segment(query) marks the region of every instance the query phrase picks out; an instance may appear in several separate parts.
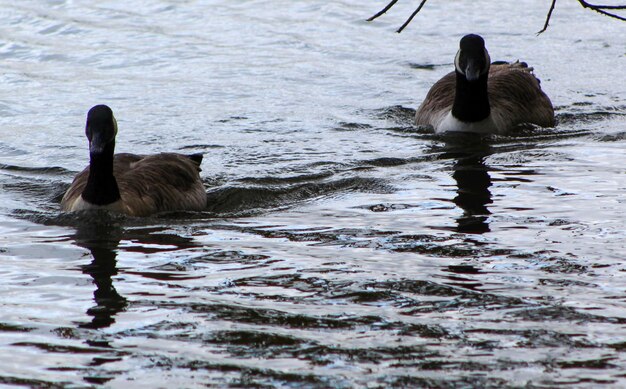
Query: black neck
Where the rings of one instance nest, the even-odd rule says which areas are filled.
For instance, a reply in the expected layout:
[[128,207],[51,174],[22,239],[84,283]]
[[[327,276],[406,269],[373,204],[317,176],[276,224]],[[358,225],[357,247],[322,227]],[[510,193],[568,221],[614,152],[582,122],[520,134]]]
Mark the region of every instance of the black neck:
[[490,107],[487,88],[488,71],[480,76],[478,80],[471,82],[467,80],[465,76],[457,71],[456,74],[456,91],[455,98],[452,109],[452,115],[459,120],[465,122],[477,122],[486,119],[490,114]]
[[89,203],[96,205],[107,205],[113,203],[121,198],[118,186],[113,173],[114,148],[115,144],[112,142],[106,146],[101,153],[90,153],[90,167],[88,181],[82,194],[82,198]]

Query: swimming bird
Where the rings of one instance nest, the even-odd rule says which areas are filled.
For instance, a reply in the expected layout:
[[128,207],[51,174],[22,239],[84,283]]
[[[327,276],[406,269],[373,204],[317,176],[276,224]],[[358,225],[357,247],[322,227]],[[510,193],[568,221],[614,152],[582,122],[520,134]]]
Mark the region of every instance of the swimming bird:
[[492,63],[483,39],[480,35],[470,34],[460,39],[460,47],[454,60],[455,70],[446,75],[433,85],[416,113],[415,119],[416,125],[425,125],[433,127],[436,132],[459,131],[481,133],[505,133],[519,125],[528,123],[544,127],[553,127],[555,123],[554,110],[550,100],[540,87],[540,81],[533,75],[533,68],[519,61],[513,63],[499,62]]
[[77,175],[62,199],[61,206],[64,211],[75,211],[91,209],[104,209],[132,216],[146,216],[163,211],[188,210],[203,210],[206,206],[206,193],[199,174],[202,154],[185,155],[174,153],[163,153],[151,155],[138,155],[126,153],[114,154],[115,140],[118,129],[116,120],[111,109],[105,105],[96,105],[88,111],[85,131],[89,141],[90,165]]

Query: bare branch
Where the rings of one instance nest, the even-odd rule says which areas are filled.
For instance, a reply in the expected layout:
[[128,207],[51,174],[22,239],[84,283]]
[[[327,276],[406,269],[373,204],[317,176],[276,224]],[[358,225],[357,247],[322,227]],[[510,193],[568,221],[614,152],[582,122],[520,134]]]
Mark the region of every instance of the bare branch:
[[393,7],[398,0],[392,0],[391,2],[380,11],[371,17],[366,20],[368,21],[372,21],[384,14],[392,7]]
[[[584,0],[577,0],[583,8],[587,8],[599,13],[619,20],[626,21],[626,16],[622,16],[608,11],[606,10],[626,10],[626,5],[602,5],[592,4]],[[399,33],[403,31],[424,6],[427,0],[422,0],[417,8],[405,22],[396,32]],[[549,10],[546,16],[545,22],[542,29],[536,34],[540,34],[546,31],[549,25],[550,20],[556,5],[557,0],[552,0]],[[382,10],[367,20],[372,21],[384,14],[397,3],[398,0],[391,0]]]
[[400,34],[403,30],[412,20],[422,8],[425,4],[428,1],[426,0],[422,0],[422,1],[418,7],[407,20],[396,32]]
[[588,8],[599,13],[619,20],[626,21],[626,17],[621,16],[616,14],[605,11],[606,9],[617,10],[622,10],[626,9],[626,5],[613,5],[615,6],[607,5],[595,5],[587,3],[585,0],[578,0],[581,5],[585,8]]
[[550,19],[553,11],[555,7],[556,1],[557,0],[552,0],[552,2],[545,21],[543,28],[536,34],[538,35],[546,31],[549,24]]
[[592,8],[605,9],[614,9],[621,10],[626,9],[626,5],[593,5],[588,3],[584,0],[578,0],[581,5],[586,8],[588,7],[594,9]]

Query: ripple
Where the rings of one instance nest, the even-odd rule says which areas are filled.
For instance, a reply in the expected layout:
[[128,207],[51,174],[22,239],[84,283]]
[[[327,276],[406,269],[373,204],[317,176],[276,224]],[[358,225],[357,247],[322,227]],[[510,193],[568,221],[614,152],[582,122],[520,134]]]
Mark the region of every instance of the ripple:
[[[277,180],[289,186],[260,185],[243,187],[237,186],[228,186],[213,190],[208,193],[208,211],[220,214],[243,216],[274,209],[282,209],[311,199],[351,192],[368,192],[389,191],[388,187],[382,180],[367,178],[354,177],[325,182],[318,182],[298,184],[290,184],[294,182],[309,180],[310,176],[305,178],[300,177]],[[260,178],[253,181],[260,182],[267,182],[267,178]],[[272,181],[277,182],[274,178]]]

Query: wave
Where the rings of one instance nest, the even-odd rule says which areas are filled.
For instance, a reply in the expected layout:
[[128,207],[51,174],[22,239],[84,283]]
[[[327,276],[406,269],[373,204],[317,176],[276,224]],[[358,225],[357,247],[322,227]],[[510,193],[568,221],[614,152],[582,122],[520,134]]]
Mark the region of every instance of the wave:
[[292,179],[287,179],[285,185],[228,185],[208,192],[208,202],[207,211],[220,215],[235,216],[246,216],[273,210],[288,208],[306,201],[351,192],[368,192],[389,191],[389,186],[381,179],[358,177],[351,177],[328,181],[287,184]]

